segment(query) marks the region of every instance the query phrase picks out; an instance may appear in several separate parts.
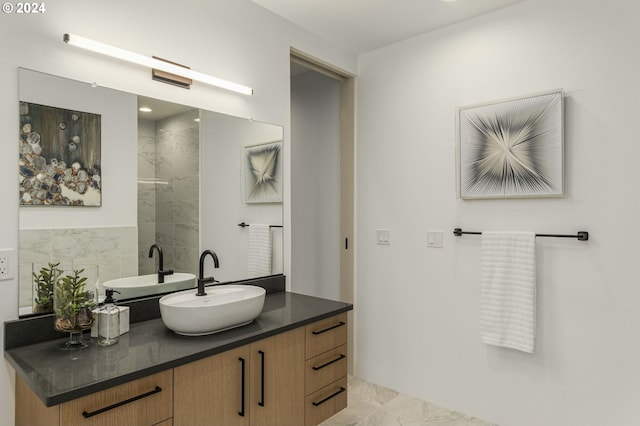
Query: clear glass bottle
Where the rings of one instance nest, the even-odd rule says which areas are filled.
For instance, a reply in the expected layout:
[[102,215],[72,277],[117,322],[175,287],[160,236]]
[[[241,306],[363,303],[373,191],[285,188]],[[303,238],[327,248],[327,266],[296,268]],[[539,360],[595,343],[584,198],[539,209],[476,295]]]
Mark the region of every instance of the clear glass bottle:
[[111,289],[106,289],[106,297],[103,306],[99,309],[97,321],[98,333],[98,345],[103,346],[108,346],[118,342],[120,331],[120,326],[119,309],[115,304],[113,297],[113,293],[118,291]]

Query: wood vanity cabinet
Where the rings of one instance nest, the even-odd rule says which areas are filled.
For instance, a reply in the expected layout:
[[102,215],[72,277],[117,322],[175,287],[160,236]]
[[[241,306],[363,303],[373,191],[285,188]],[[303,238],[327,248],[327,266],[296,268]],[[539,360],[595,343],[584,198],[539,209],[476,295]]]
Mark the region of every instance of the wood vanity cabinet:
[[216,426],[301,426],[304,422],[304,329],[300,328],[264,339],[242,347],[175,368],[174,373],[175,396],[174,401],[174,426]]
[[305,337],[304,328],[299,328],[255,342],[251,344],[251,378],[250,391],[251,395],[250,422],[251,426],[301,426],[304,422],[304,397],[305,375],[304,369]]
[[305,326],[306,339],[305,361],[305,426],[315,426],[343,409],[347,407],[347,314],[345,313]]
[[347,406],[347,315],[344,313],[162,372],[51,407],[46,407],[26,384],[16,375],[16,426],[72,426],[79,425],[100,426],[125,425],[156,426],[314,426]]
[[172,418],[173,384],[173,370],[169,370],[120,385],[51,407],[46,407],[19,377],[16,377],[16,426],[110,426],[119,424],[149,426],[161,424]]
[[174,426],[224,425],[231,426],[315,426],[347,406],[347,317],[345,313],[223,353],[179,367],[174,369]]
[[59,406],[46,407],[42,402],[22,379],[16,374],[15,381],[15,426],[59,426]]
[[247,392],[249,385],[249,367],[250,347],[247,345],[174,368],[174,425],[191,426],[217,424],[228,426],[249,426],[249,402]]

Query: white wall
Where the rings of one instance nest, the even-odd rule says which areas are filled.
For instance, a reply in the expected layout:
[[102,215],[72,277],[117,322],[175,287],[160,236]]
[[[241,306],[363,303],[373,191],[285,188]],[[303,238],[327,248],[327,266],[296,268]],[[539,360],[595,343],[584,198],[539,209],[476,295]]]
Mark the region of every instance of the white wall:
[[292,279],[297,283],[296,292],[336,300],[340,300],[340,251],[341,247],[340,224],[340,82],[315,72],[306,72],[292,77],[291,94],[292,116],[291,120],[292,218],[292,247],[304,247],[304,250],[297,249],[292,252]]
[[[202,250],[209,249],[215,251],[219,259],[219,269],[214,270],[210,261],[205,262],[206,276],[213,276],[220,281],[229,281],[250,278],[248,271],[248,244],[249,228],[238,227],[240,222],[282,225],[283,221],[283,203],[244,203],[244,147],[279,141],[283,139],[283,130],[280,126],[204,111],[200,112],[201,150],[201,210],[200,233]],[[282,273],[283,258],[282,245],[282,228],[272,228],[272,274]]]
[[[16,138],[18,126],[18,96],[17,67],[24,67],[87,82],[197,107],[285,125],[285,145],[289,140],[289,52],[291,46],[354,73],[357,59],[259,7],[248,0],[184,1],[179,3],[153,0],[87,2],[83,0],[68,0],[64,2],[46,2],[47,11],[41,15],[0,14],[0,46],[3,56],[0,66],[0,139],[3,153],[0,157],[0,180],[5,201],[0,210],[0,248],[18,248],[18,217],[16,149]],[[92,54],[64,45],[61,35],[71,32],[148,55],[155,55],[188,65],[196,70],[252,86],[256,94],[248,97],[196,84],[189,91],[152,81],[148,70]],[[0,424],[13,424],[13,373],[7,363],[0,364]],[[16,318],[18,309],[18,280],[1,282],[0,321]],[[289,202],[289,157],[285,148],[285,260],[290,259]],[[285,264],[285,274],[291,265]],[[3,328],[0,337],[3,341]]]
[[[638,425],[637,401],[640,394],[640,340],[636,329],[640,323],[640,288],[635,267],[639,255],[632,229],[640,216],[637,115],[640,106],[638,2],[624,1],[612,4],[571,0],[537,0],[524,3],[442,30],[363,55],[359,59],[357,177],[357,373],[368,380],[474,415],[504,426]],[[455,107],[547,90],[562,87],[566,95],[566,199],[465,201],[455,199]],[[472,230],[528,230],[553,233],[591,232],[591,241],[537,239],[538,329],[535,355],[483,345],[479,339],[479,298],[480,238],[472,236],[452,237],[452,229],[457,226]],[[426,249],[426,229],[443,230],[444,249]],[[375,242],[376,228],[392,229],[392,246],[378,246]]]
[[98,208],[81,207],[77,208],[32,208],[26,207],[20,209],[20,225],[22,229],[37,229],[87,227],[137,226],[137,202],[136,179],[137,148],[136,139],[137,117],[137,99],[135,95],[85,84],[79,82],[29,70],[21,69],[19,73],[19,96],[21,101],[97,114],[101,116],[100,124],[101,132],[101,177],[104,184],[102,190],[102,205]]

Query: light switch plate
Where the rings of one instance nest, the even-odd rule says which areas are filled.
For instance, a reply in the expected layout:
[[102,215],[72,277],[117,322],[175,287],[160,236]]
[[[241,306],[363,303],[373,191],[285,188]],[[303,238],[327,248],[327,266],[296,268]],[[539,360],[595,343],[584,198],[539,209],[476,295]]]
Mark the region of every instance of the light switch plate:
[[376,230],[377,244],[380,245],[391,245],[391,230],[389,229],[378,229]]
[[442,248],[443,246],[443,231],[438,231],[431,230],[427,231],[427,247],[432,248]]

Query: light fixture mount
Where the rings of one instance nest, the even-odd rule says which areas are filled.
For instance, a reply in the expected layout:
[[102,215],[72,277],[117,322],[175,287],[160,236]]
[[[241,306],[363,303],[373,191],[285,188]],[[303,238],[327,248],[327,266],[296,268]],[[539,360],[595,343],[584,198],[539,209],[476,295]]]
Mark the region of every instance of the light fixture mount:
[[[154,68],[152,68],[152,80],[158,81],[174,85],[182,88],[189,89],[192,84],[193,84],[193,80],[182,76]],[[154,56],[151,57],[157,60],[162,61],[176,65],[182,67],[186,69],[191,69],[184,65],[169,61],[165,59]]]

